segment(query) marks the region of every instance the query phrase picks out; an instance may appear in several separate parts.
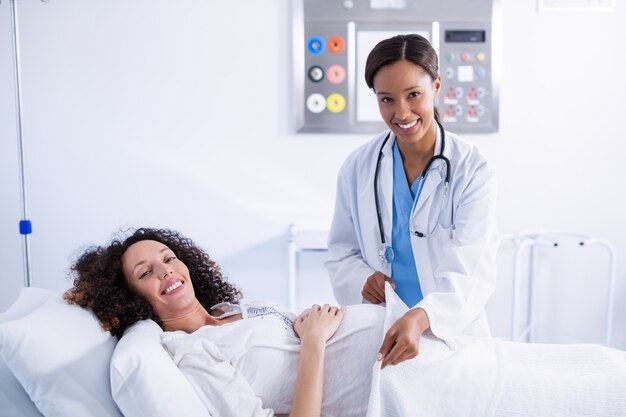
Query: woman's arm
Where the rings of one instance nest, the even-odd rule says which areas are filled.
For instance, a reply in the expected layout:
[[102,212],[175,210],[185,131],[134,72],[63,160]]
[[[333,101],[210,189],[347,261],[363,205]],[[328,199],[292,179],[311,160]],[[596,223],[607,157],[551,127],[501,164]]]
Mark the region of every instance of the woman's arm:
[[327,342],[336,331],[342,320],[345,311],[344,307],[338,308],[327,304],[322,307],[315,305],[309,310],[297,317],[294,328],[301,340],[301,348],[294,395],[290,417],[319,417],[321,413],[323,386],[324,356]]
[[398,363],[417,356],[419,352],[419,341],[424,331],[430,329],[434,335],[444,340],[453,340],[456,335],[464,331],[470,323],[478,318],[495,287],[496,267],[496,258],[499,242],[495,212],[497,186],[495,172],[484,162],[474,172],[457,205],[453,231],[450,239],[430,255],[437,257],[430,262],[434,265],[434,275],[438,284],[437,290],[429,293],[412,309],[399,319],[387,332],[380,351],[384,366]]
[[353,215],[354,194],[349,177],[356,175],[351,172],[352,166],[348,164],[342,167],[338,176],[335,208],[328,240],[328,259],[325,263],[331,282],[335,296],[339,302],[345,305],[362,303],[362,290],[367,279],[375,272],[364,260],[357,235],[358,220]]
[[[437,284],[437,289],[425,295],[423,300],[416,306],[425,309],[430,321],[430,329],[434,335],[444,340],[452,340],[483,314],[485,305],[495,289],[499,240],[496,215],[497,181],[495,173],[488,163],[483,162],[472,173],[467,186],[463,191],[455,209],[454,227],[450,239],[431,251],[434,279]],[[485,335],[489,332],[485,322],[483,323]]]

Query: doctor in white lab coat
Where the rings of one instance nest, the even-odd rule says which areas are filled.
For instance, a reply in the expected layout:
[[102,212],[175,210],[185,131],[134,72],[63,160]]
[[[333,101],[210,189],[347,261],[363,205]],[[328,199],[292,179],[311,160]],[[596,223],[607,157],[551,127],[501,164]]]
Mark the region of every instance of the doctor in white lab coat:
[[[419,339],[427,329],[453,348],[455,335],[466,334],[489,336],[490,332],[484,308],[496,284],[496,255],[499,244],[495,215],[496,187],[495,173],[476,147],[442,128],[434,104],[441,87],[436,53],[426,39],[418,35],[399,35],[381,42],[371,51],[366,64],[366,83],[375,91],[381,115],[389,129],[355,151],[347,158],[338,175],[336,207],[329,237],[329,258],[326,264],[337,300],[344,305],[364,302],[381,303],[385,301],[384,283],[389,280],[397,293],[411,309],[389,329],[382,344],[379,357],[383,367],[415,357],[419,351]],[[442,156],[449,160],[449,181],[447,193],[445,182],[448,169]],[[393,260],[388,256],[384,256],[387,245],[393,249]],[[377,212],[374,186],[377,190],[379,207]]]

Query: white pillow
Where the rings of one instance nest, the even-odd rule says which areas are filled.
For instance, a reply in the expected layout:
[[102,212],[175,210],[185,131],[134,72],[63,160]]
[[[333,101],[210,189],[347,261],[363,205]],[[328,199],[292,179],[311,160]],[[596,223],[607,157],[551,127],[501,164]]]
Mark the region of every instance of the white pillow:
[[38,408],[46,417],[91,416],[122,417],[111,396],[109,374],[110,359],[117,340],[107,332],[102,330],[98,321],[92,313],[79,307],[67,304],[59,293],[31,313],[19,319],[0,324],[0,355],[24,388]]
[[[5,363],[0,356],[0,382],[2,387],[0,390],[0,417],[43,417],[43,415],[39,412],[22,386]],[[22,287],[17,299],[4,313],[0,313],[0,324],[6,322],[18,319],[33,311],[39,307],[46,301],[56,294],[54,291],[31,287]]]
[[41,288],[29,287],[22,287],[15,302],[4,312],[0,314],[0,324],[6,322],[18,319],[25,316],[40,307],[44,303],[57,294],[57,292]]
[[43,417],[22,386],[4,362],[0,359],[0,417]]
[[196,417],[211,417],[186,378],[174,363],[160,342],[160,336],[163,332],[157,323],[151,320],[143,320],[130,327],[118,343],[111,360],[111,384],[113,397],[120,409],[126,417],[169,417],[173,416]]

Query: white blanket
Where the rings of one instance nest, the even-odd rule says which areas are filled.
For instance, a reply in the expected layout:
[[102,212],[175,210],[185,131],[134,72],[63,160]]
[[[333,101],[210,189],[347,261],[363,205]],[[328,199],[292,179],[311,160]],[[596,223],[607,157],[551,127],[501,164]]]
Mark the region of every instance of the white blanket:
[[[325,363],[325,387],[322,417],[451,417],[464,416],[497,417],[626,416],[626,353],[595,345],[550,345],[503,342],[496,339],[462,336],[443,341],[426,332],[420,340],[420,353],[417,358],[381,370],[375,358],[383,336],[392,324],[408,310],[388,285],[386,291],[387,309],[370,305],[352,306],[344,317],[344,322],[328,345]],[[299,355],[299,340],[277,308],[256,308],[272,313],[215,327],[207,326],[190,335],[180,332],[163,334],[162,341],[177,365],[189,380],[209,412],[214,416],[265,417],[289,412]]]
[[[496,339],[460,336],[455,340],[441,341],[426,332],[420,342],[420,354],[416,359],[380,370],[380,362],[374,366],[371,392],[367,417],[397,416],[427,417],[468,416],[546,417],[563,416],[626,416],[626,353],[595,345],[550,345],[503,342]],[[387,284],[386,293],[387,307],[385,321],[385,332],[408,309]]]

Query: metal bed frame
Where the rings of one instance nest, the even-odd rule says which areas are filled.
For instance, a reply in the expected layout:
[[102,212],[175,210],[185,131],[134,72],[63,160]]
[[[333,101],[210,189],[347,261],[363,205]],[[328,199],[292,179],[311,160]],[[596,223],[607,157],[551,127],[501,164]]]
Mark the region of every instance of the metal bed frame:
[[[615,251],[613,247],[608,241],[578,233],[546,231],[538,231],[517,234],[513,236],[507,236],[508,239],[512,239],[516,247],[514,259],[514,265],[511,320],[511,341],[532,341],[532,332],[540,326],[534,315],[534,301],[533,292],[537,284],[536,272],[538,267],[537,254],[537,248],[549,248],[557,250],[563,246],[563,239],[574,240],[579,247],[599,246],[607,252],[608,258],[608,273],[607,282],[604,345],[610,346],[612,338],[614,307],[615,277],[616,273],[615,262]],[[526,289],[526,320],[521,323],[520,312],[522,301],[521,294],[523,290],[521,273],[524,257],[524,252],[528,252],[527,259],[528,275],[527,280],[528,284]],[[546,328],[547,330],[556,331],[556,329]],[[520,323],[523,327],[518,331]]]

